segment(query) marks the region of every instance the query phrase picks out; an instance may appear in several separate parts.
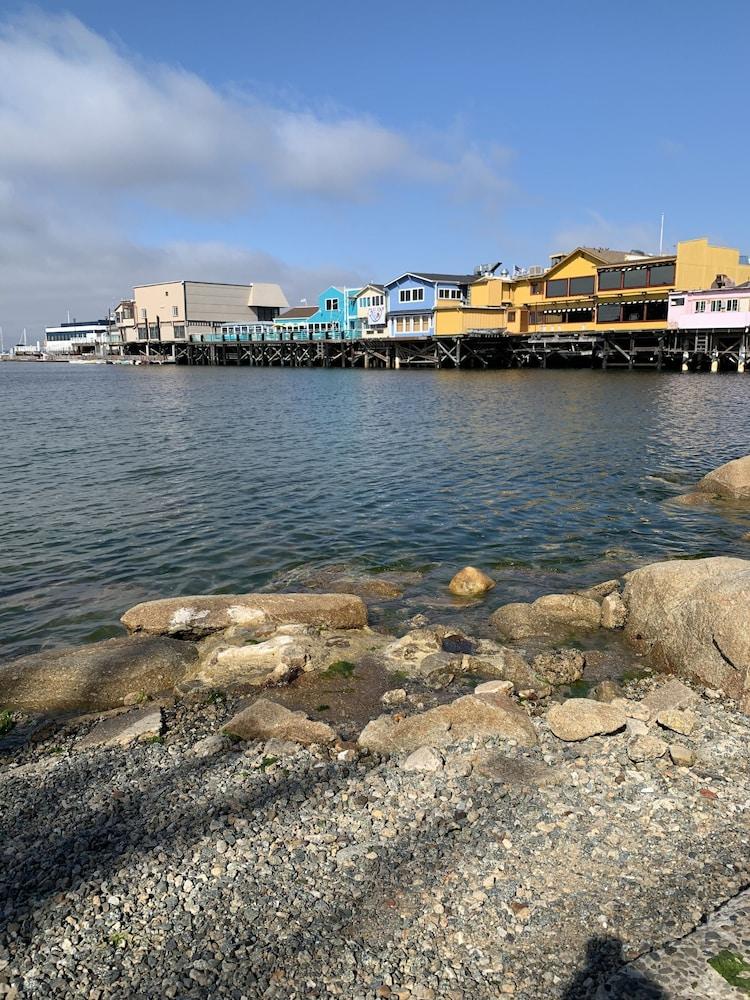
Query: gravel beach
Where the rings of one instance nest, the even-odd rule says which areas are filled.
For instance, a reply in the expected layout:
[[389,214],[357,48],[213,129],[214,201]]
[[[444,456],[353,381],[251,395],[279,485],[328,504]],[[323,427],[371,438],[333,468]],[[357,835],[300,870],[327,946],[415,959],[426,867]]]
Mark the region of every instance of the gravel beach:
[[[571,743],[555,738],[541,710],[532,718],[540,743],[531,749],[500,739],[469,740],[432,752],[432,758],[380,757],[349,745],[305,747],[279,740],[239,742],[221,735],[222,727],[245,701],[218,698],[164,702],[162,733],[125,746],[90,746],[95,717],[44,732],[0,758],[0,996],[109,998],[198,997],[258,998],[381,997],[462,1000],[513,996],[527,1000],[669,995],[661,992],[598,992],[625,963],[686,934],[750,882],[750,772],[747,753],[750,720],[726,700],[702,697],[694,709],[698,726],[689,738],[664,731],[666,742],[689,745],[698,757],[692,767],[676,767],[668,755],[638,762],[630,760],[628,730]],[[631,683],[628,696],[637,700],[662,682],[651,679]]]

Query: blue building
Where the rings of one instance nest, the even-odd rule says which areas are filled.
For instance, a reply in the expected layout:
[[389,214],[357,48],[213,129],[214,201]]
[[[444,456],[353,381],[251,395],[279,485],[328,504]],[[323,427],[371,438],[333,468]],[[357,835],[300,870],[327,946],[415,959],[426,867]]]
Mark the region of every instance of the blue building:
[[468,303],[468,286],[477,279],[475,274],[441,274],[422,272],[408,272],[385,284],[387,316],[387,336],[392,337],[430,337],[435,335],[435,311],[438,300],[447,299]]
[[279,316],[274,322],[274,326],[280,331],[280,339],[289,340],[328,340],[357,339],[359,335],[357,316],[356,297],[361,289],[350,289],[331,286],[319,294],[317,307],[296,307]]

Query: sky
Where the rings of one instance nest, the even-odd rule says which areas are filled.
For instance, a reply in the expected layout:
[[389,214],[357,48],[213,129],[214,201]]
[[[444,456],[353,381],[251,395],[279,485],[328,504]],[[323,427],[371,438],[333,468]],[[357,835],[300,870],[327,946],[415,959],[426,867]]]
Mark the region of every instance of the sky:
[[100,317],[137,283],[178,279],[279,282],[293,305],[332,284],[383,281],[409,270],[470,272],[478,263],[544,264],[551,253],[584,244],[657,251],[661,213],[665,214],[664,247],[701,235],[750,253],[746,181],[750,136],[743,113],[748,86],[746,53],[750,13],[748,0],[716,0],[708,7],[693,0],[631,0],[626,4],[569,0],[459,5],[442,0],[369,3],[225,0],[209,4],[186,0],[18,4],[0,2],[0,321],[7,347],[26,326],[31,341],[50,323]]

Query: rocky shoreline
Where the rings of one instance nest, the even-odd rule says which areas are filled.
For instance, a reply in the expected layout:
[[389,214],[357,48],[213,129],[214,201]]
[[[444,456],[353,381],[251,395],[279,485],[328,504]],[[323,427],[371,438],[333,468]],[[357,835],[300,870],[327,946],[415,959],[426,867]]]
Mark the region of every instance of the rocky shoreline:
[[[67,650],[39,653],[0,666],[0,758],[0,997],[397,998],[465,1000],[513,995],[524,1000],[689,997],[735,988],[712,963],[715,938],[699,934],[701,951],[660,979],[679,940],[750,884],[750,627],[750,561],[716,558],[657,563],[580,591],[487,609],[489,639],[415,618],[388,634],[368,626],[367,604],[356,594],[256,594],[174,598],[137,605],[122,616],[129,636]],[[593,634],[627,644],[639,669],[613,676],[601,672],[602,653],[586,643]],[[492,578],[468,566],[451,581],[452,592],[491,601]]]

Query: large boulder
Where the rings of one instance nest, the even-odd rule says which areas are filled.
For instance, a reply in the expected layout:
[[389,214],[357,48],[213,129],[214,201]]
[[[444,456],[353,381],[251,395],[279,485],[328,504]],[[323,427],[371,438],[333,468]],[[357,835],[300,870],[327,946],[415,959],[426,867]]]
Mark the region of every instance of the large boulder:
[[697,490],[708,495],[733,499],[746,500],[750,499],[750,455],[728,462],[704,476],[697,485]]
[[279,739],[307,745],[315,743],[322,744],[332,743],[336,737],[335,731],[327,723],[310,720],[304,712],[290,710],[283,706],[264,698],[260,698],[233,717],[223,728],[224,732],[233,737],[244,740],[260,740]]
[[534,636],[559,635],[569,630],[589,630],[598,628],[601,623],[601,607],[597,600],[577,594],[553,594],[544,596],[531,603],[514,603],[503,606],[496,610],[491,617],[492,624],[509,640],[520,640]]
[[627,574],[623,597],[628,610],[628,618],[625,635],[629,642],[657,668],[667,670],[716,689],[741,702],[744,711],[750,710],[750,561],[725,556],[699,560],[678,560],[650,565]]
[[449,584],[450,591],[457,596],[474,597],[482,595],[495,586],[495,581],[481,570],[471,566],[467,566],[455,574]]
[[411,752],[423,746],[444,747],[468,738],[498,737],[515,740],[522,746],[534,746],[537,742],[536,732],[526,712],[505,696],[498,694],[488,694],[479,696],[469,695],[419,714],[403,718],[385,715],[371,721],[360,734],[358,741],[361,746],[382,754]]
[[127,611],[120,619],[129,632],[197,639],[235,626],[262,628],[273,624],[290,623],[308,624],[337,629],[357,629],[367,626],[367,609],[361,598],[350,594],[246,594],[242,595],[213,595],[163,599],[139,604]]
[[37,653],[0,665],[0,706],[19,711],[53,713],[75,710],[103,710],[121,705],[127,696],[135,694],[150,695],[171,689],[185,678],[197,663],[198,653],[193,643],[163,637],[135,636],[115,638],[83,646]]

